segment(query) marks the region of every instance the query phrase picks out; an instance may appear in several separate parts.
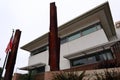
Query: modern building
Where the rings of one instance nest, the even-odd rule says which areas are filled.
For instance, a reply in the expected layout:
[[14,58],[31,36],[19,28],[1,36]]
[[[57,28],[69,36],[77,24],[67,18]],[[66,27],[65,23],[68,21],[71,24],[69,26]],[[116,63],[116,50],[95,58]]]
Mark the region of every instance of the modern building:
[[[94,69],[108,67],[114,67],[119,66],[113,64],[114,61],[112,60],[116,60],[120,55],[117,54],[115,50],[117,49],[119,52],[118,48],[120,48],[120,41],[119,43],[120,35],[120,22],[117,22],[115,28],[112,17],[110,9],[108,2],[106,2],[89,11],[62,25],[58,27],[58,33],[61,40],[60,41],[61,44],[60,49],[60,70],[70,70],[74,69],[79,70]],[[49,62],[48,37],[48,33],[47,33],[21,47],[21,49],[28,51],[31,54],[29,58],[29,65],[20,69],[31,71],[34,75],[35,74],[43,72],[50,71]],[[101,63],[106,61],[107,61],[112,65],[106,66],[99,66],[101,65],[103,64]]]

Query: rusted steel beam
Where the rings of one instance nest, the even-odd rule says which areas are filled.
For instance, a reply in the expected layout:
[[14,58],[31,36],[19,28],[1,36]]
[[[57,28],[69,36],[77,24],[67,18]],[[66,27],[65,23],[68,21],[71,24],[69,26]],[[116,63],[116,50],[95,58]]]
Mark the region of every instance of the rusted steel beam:
[[50,25],[49,40],[49,59],[50,71],[55,71],[59,70],[59,66],[60,52],[60,40],[58,36],[57,20],[57,13],[56,9],[55,2],[51,3],[50,4]]
[[12,76],[14,69],[15,64],[16,62],[17,52],[19,44],[21,33],[21,31],[20,30],[16,30],[15,35],[13,41],[13,46],[11,52],[9,54],[6,67],[6,72],[5,73],[4,80],[12,80]]

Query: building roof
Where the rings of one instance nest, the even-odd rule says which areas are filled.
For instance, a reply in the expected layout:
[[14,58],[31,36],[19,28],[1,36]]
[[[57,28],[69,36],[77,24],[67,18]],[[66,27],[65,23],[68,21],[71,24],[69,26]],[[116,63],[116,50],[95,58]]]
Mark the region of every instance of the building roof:
[[[60,38],[61,38],[74,32],[77,30],[83,29],[84,28],[89,25],[91,25],[91,23],[101,22],[102,25],[107,37],[109,41],[113,40],[113,37],[116,37],[116,34],[114,26],[113,21],[110,10],[108,2],[106,2],[102,4],[91,10],[87,12],[82,15],[81,15],[74,19],[64,24],[59,27],[58,28],[58,33]],[[23,46],[20,48],[22,49],[30,52],[43,46],[47,44],[48,44],[48,33],[47,33],[43,35],[34,40]]]

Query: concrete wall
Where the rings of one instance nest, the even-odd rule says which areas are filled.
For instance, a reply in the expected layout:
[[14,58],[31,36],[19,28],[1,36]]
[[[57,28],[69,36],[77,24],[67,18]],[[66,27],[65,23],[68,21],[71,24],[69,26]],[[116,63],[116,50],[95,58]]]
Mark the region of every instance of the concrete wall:
[[[99,30],[95,32],[89,34],[85,36],[83,36],[75,40],[65,43],[61,45],[60,54],[60,69],[63,70],[61,69],[66,69],[70,68],[70,65],[69,60],[65,59],[63,56],[71,54],[73,54],[82,50],[95,46],[103,43],[108,42],[108,41],[104,32],[102,28],[101,30]],[[46,68],[45,72],[46,71],[47,71],[51,70],[49,68],[48,62],[50,61],[48,61],[49,57],[48,50],[39,54],[33,55],[35,56],[30,56],[29,61],[29,65],[31,65],[41,63],[45,63],[46,65],[45,69]]]
[[49,59],[48,51],[49,50],[45,51],[39,54],[33,55],[35,56],[31,56],[29,57],[29,61],[28,65],[32,65],[40,63],[45,63],[46,64],[45,69],[45,71],[49,71],[50,69],[48,64],[49,64],[48,58]]

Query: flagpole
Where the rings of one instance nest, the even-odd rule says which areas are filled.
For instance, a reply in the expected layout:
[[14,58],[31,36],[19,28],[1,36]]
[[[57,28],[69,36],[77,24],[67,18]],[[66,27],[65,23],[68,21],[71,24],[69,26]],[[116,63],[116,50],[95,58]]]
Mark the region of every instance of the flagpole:
[[[6,54],[5,60],[3,65],[2,70],[0,74],[0,80],[2,79],[2,75],[7,62],[7,60],[10,52],[9,50]],[[14,32],[14,28],[12,34],[13,37]]]
[[2,69],[1,73],[0,74],[0,80],[2,79],[2,75],[6,64],[9,54],[10,53],[7,53],[5,59]]

